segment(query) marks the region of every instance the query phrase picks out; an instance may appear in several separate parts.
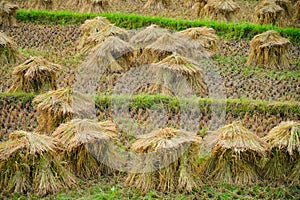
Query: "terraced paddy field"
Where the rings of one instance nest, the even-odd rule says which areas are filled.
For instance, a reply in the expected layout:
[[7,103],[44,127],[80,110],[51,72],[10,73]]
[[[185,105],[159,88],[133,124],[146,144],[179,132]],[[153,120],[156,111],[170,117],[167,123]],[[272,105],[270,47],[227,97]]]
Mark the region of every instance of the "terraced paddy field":
[[[276,6],[256,1],[225,1],[234,9],[237,2],[240,12],[233,12],[234,19],[225,14],[222,18],[209,19],[213,12],[207,4],[224,1],[192,1],[188,2],[174,1],[95,1],[90,7],[90,2],[76,1],[64,4],[60,1],[16,1],[11,1],[23,9],[16,11],[17,26],[7,25],[1,20],[0,51],[0,199],[117,199],[300,199],[300,32],[296,20],[288,22],[282,20],[287,12],[279,11],[281,17],[273,18],[279,21],[272,25],[259,24],[252,13],[259,3],[276,10]],[[269,1],[289,5],[280,9],[297,9],[298,1]],[[199,10],[203,2],[203,11]]]

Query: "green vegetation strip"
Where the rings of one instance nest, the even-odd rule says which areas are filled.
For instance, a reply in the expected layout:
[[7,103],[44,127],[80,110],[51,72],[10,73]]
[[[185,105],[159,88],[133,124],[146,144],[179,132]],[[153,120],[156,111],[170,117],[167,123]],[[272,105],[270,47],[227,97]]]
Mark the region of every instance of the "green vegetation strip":
[[[193,106],[198,106],[199,110],[206,109],[211,112],[212,105],[216,105],[216,108],[224,109],[226,105],[226,112],[229,112],[237,114],[241,113],[242,114],[247,112],[250,113],[257,112],[261,113],[278,114],[286,114],[291,113],[296,114],[300,116],[300,102],[286,101],[281,102],[271,101],[272,102],[266,101],[243,99],[233,99],[215,100],[207,98],[200,98],[196,97],[190,98],[178,98],[159,94],[155,95],[143,94],[138,95],[128,96],[122,95],[102,95],[92,96],[96,103],[96,106],[100,108],[100,110],[104,110],[112,108],[112,106],[126,106],[129,108],[139,108],[143,109],[150,108],[162,108],[170,110],[175,110],[186,109]],[[35,95],[31,93],[14,93],[10,94],[6,93],[0,93],[0,104],[5,100],[11,102],[20,102],[24,103],[31,102]]]
[[274,26],[264,26],[248,23],[229,23],[212,21],[200,20],[191,20],[175,19],[158,17],[144,16],[133,14],[112,13],[90,14],[85,14],[77,13],[66,11],[29,11],[21,9],[17,11],[17,19],[20,21],[36,23],[43,24],[57,24],[61,25],[70,24],[81,24],[87,19],[93,18],[99,16],[107,17],[110,21],[118,26],[128,29],[134,29],[144,27],[152,24],[156,24],[162,27],[178,31],[192,27],[197,27],[206,26],[214,28],[219,36],[236,39],[242,39],[240,38],[250,39],[254,37],[255,35],[271,29],[277,31],[284,37],[288,38],[295,44],[300,45],[300,29],[294,28],[282,28]]

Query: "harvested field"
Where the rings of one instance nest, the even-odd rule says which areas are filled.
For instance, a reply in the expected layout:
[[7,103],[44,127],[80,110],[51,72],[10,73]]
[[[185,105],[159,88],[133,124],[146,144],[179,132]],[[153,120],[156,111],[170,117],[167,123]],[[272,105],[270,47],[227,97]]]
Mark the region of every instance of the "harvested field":
[[[263,6],[257,6],[259,1],[231,0],[192,0],[188,1],[150,0],[79,0],[73,1],[11,0],[21,7],[34,10],[11,10],[8,15],[0,9],[0,129],[0,187],[0,199],[145,199],[299,199],[300,169],[299,123],[300,119],[300,33],[297,27],[299,2],[286,0],[262,1]],[[17,24],[12,17],[8,20],[7,16],[16,16]]]

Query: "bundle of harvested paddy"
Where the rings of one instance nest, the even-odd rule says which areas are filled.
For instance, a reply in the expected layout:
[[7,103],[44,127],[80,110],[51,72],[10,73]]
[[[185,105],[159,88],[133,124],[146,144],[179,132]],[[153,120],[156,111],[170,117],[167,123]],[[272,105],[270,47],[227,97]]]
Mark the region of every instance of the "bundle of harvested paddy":
[[255,11],[256,15],[255,23],[262,24],[271,24],[275,25],[277,24],[282,25],[283,21],[282,20],[284,9],[282,8],[273,1],[269,0],[265,0],[263,1],[255,7]]
[[16,78],[12,86],[8,91],[9,92],[23,91],[26,92],[38,92],[52,89],[53,90],[57,88],[56,78],[56,74],[62,69],[59,65],[49,62],[41,57],[32,57],[15,68],[12,73]]
[[1,0],[0,3],[0,28],[4,29],[8,27],[15,26],[17,26],[16,19],[16,11],[18,8],[18,6],[7,1]]
[[77,49],[82,49],[84,45],[86,42],[87,38],[94,34],[101,31],[104,28],[110,24],[109,20],[106,19],[108,18],[98,16],[98,17],[88,20],[85,21],[80,27],[80,29],[82,33],[82,35],[78,42]]
[[216,53],[217,45],[219,38],[216,34],[214,29],[213,28],[203,27],[197,27],[195,28],[190,28],[179,32],[179,34],[181,34],[195,41],[200,43],[200,45],[204,47],[206,49],[212,54],[214,54]]
[[294,9],[293,22],[296,27],[300,27],[299,24],[300,26],[300,1],[299,1],[294,5]]
[[34,9],[38,9],[51,10],[55,8],[55,0],[29,0],[28,3],[28,7]]
[[5,34],[1,32],[0,33],[0,64],[1,66],[8,65],[12,65],[16,63],[22,58],[21,55],[18,50],[17,44],[13,41]]
[[[87,78],[82,80],[82,85],[89,88],[89,85],[99,82],[99,76],[100,78],[100,85],[99,92],[104,92],[108,91],[112,88],[114,83],[119,76],[124,72],[128,71],[130,68],[135,67],[135,63],[133,62],[135,58],[135,52],[133,47],[128,43],[122,40],[117,37],[109,37],[103,42],[98,45],[92,53],[88,56],[87,61],[83,63],[81,68],[82,74],[89,75]],[[95,83],[91,83],[92,80]]]
[[[208,89],[204,81],[203,73],[199,65],[194,61],[184,57],[174,54],[170,56],[157,63],[152,64],[148,67],[152,69],[156,75],[155,77],[151,78],[155,84],[150,85],[149,90],[144,90],[146,89],[142,87],[143,91],[136,91],[140,92],[153,94],[155,90],[156,92],[164,94],[163,92],[166,91],[169,95],[170,91],[176,91],[176,84],[180,84],[180,86],[184,85],[179,79],[184,78],[189,85],[193,90],[197,96],[206,97],[208,93]],[[178,75],[182,76],[178,78]],[[156,85],[158,87],[152,87]],[[166,87],[170,89],[166,90]]]
[[236,3],[232,0],[208,0],[207,4],[204,6],[203,11],[203,17],[208,16],[209,16],[209,19],[219,20],[230,21],[232,20],[233,16],[240,8],[237,3]]
[[201,13],[203,12],[203,8],[204,8],[208,1],[209,0],[197,0],[195,4],[193,5],[192,9],[195,10],[195,14],[197,17],[202,15]]
[[62,88],[54,91],[50,91],[44,94],[40,94],[34,98],[33,103],[37,104],[36,106],[38,117],[38,124],[37,131],[42,133],[51,134],[57,126],[58,127],[62,123],[66,122],[70,120],[74,117],[83,117],[93,115],[88,112],[93,112],[93,108],[90,108],[95,105],[92,101],[82,94],[75,91],[69,87],[65,87],[67,88]]
[[170,5],[172,1],[173,0],[148,0],[144,6],[144,9],[164,9]]
[[135,46],[143,48],[151,44],[157,40],[159,38],[165,34],[169,32],[168,30],[161,28],[160,29],[158,25],[152,24],[154,25],[149,26],[135,34],[130,40],[130,43],[135,45]]
[[42,196],[55,193],[64,188],[69,188],[75,184],[76,180],[75,176],[63,166],[59,159],[58,155],[60,150],[60,144],[57,140],[45,135],[40,135],[36,133],[31,133],[23,131],[17,131],[10,134],[10,137],[8,141],[0,143],[0,185],[4,192],[23,193],[32,192],[39,196]]
[[142,54],[138,59],[138,63],[147,64],[154,63],[162,60],[168,56],[172,55],[174,53],[190,58],[205,58],[209,57],[209,53],[203,48],[197,48],[195,47],[193,42],[187,39],[188,38],[181,37],[178,35],[167,33],[162,36],[153,43],[152,44],[147,46],[143,49]]
[[254,183],[260,179],[259,172],[259,162],[261,158],[265,155],[266,150],[266,146],[264,142],[257,136],[253,133],[245,128],[238,122],[234,122],[233,124],[227,125],[217,130],[218,136],[216,143],[212,151],[211,158],[208,159],[205,167],[204,174],[209,180],[218,182],[218,183],[222,182],[232,184],[236,184],[241,185]]
[[[85,179],[89,179],[95,177],[99,177],[101,173],[109,170],[109,167],[104,165],[107,163],[111,163],[114,161],[107,161],[107,159],[114,159],[111,157],[112,153],[107,152],[110,150],[109,145],[111,145],[113,138],[117,136],[118,132],[115,124],[109,121],[105,122],[98,122],[93,120],[85,119],[75,119],[71,121],[60,125],[54,132],[52,136],[64,144],[64,160],[68,161],[71,170],[78,176]],[[95,152],[98,156],[94,157]]]
[[275,0],[275,3],[281,7],[282,8],[283,8],[287,17],[290,17],[292,12],[292,2],[289,0]]
[[163,128],[152,133],[141,136],[131,145],[131,149],[137,153],[146,155],[144,160],[139,163],[136,167],[142,169],[143,171],[139,173],[132,173],[128,175],[126,182],[128,184],[138,188],[144,191],[148,191],[151,189],[156,189],[162,191],[175,191],[177,190],[189,192],[196,188],[202,187],[199,172],[201,167],[198,161],[202,141],[201,138],[193,134],[183,131],[170,128]]
[[81,52],[86,54],[89,52],[94,50],[96,46],[102,43],[103,41],[112,36],[120,38],[122,40],[127,41],[129,40],[129,36],[127,30],[124,29],[116,26],[112,24],[109,24],[99,31],[93,33],[88,37],[86,39],[82,45],[77,47]]
[[282,122],[277,126],[270,131],[268,135],[263,138],[269,145],[271,153],[271,157],[267,163],[265,167],[265,176],[270,179],[281,181],[290,181],[299,183],[300,179],[299,162],[300,164],[300,124],[296,122],[290,121]]
[[291,43],[288,39],[281,37],[279,33],[273,30],[269,30],[269,31],[263,33],[255,36],[251,41],[250,44],[250,53],[248,58],[247,65],[252,65],[254,66],[261,65],[267,68],[274,69],[286,69],[290,67],[290,62],[288,56],[288,50]]
[[81,13],[101,13],[105,11],[108,11],[110,6],[110,1],[106,0],[69,0],[67,3],[68,7],[73,9],[75,8],[79,9]]

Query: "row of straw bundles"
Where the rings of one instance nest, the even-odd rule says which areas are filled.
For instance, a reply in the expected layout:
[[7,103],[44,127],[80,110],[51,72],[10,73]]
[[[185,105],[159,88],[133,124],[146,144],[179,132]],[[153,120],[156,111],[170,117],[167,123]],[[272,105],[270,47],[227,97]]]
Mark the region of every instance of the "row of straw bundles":
[[[219,135],[210,158],[203,163],[199,162],[202,141],[200,137],[185,131],[169,128],[161,129],[152,133],[140,136],[131,146],[131,150],[137,153],[149,155],[136,167],[145,170],[138,173],[137,172],[128,174],[126,182],[145,191],[152,189],[164,191],[191,191],[201,187],[205,181],[212,181],[216,183],[226,183],[242,185],[255,183],[265,177],[272,180],[299,183],[299,148],[300,124],[295,122],[284,122],[277,126],[265,137],[261,139],[246,129],[240,124],[236,122],[218,130]],[[55,192],[63,188],[68,188],[75,184],[76,180],[71,172],[75,172],[77,176],[86,179],[99,176],[101,172],[109,169],[91,154],[91,145],[106,164],[114,161],[105,161],[112,152],[109,146],[112,142],[112,138],[116,136],[117,132],[114,124],[110,122],[99,123],[89,120],[76,119],[61,125],[53,134],[53,137],[20,131],[11,134],[8,141],[0,144],[0,160],[1,176],[0,184],[8,192],[29,192],[32,188],[37,195],[44,195]],[[261,159],[270,153],[266,166],[261,165]],[[60,157],[67,161],[67,165],[62,164]],[[64,143],[64,148],[59,144],[59,140]]]

